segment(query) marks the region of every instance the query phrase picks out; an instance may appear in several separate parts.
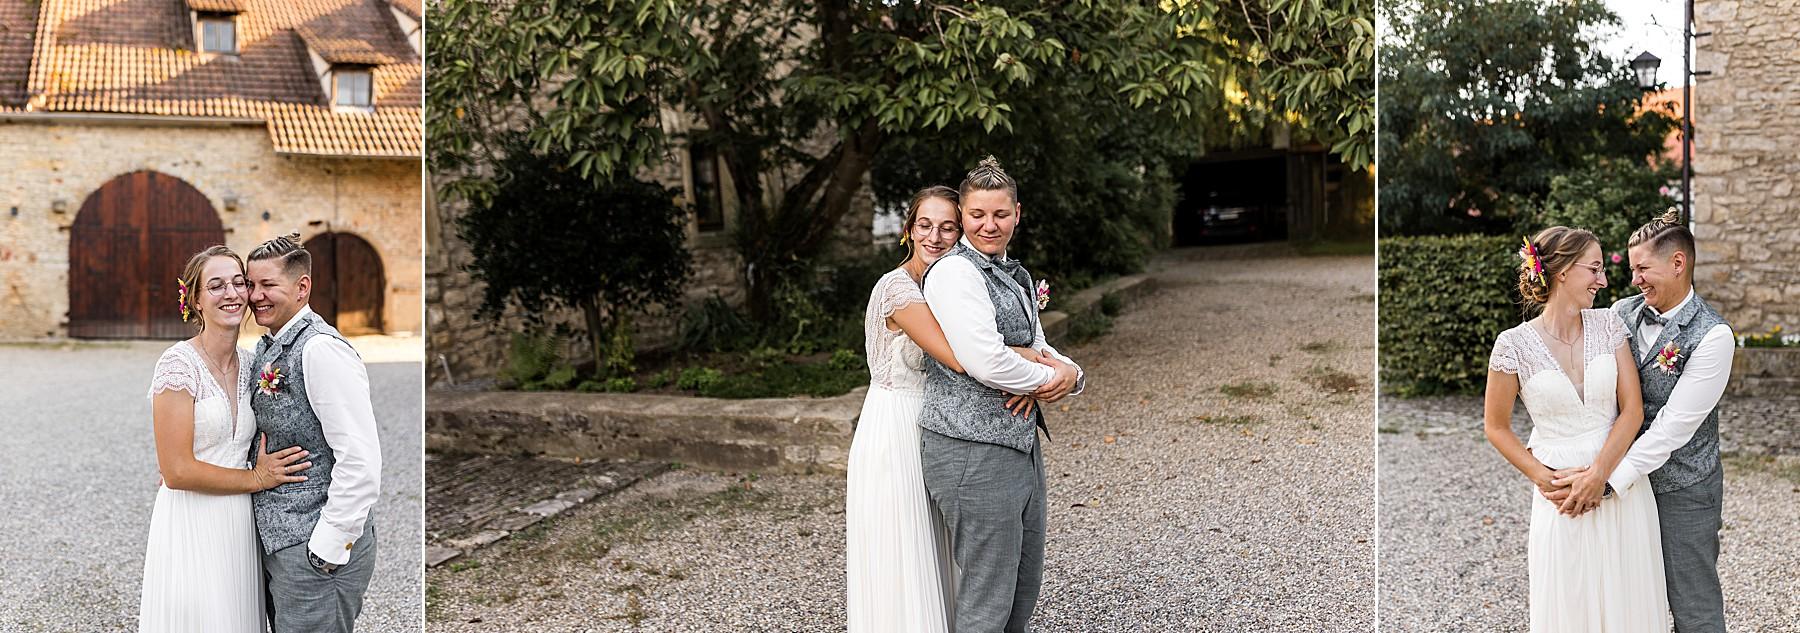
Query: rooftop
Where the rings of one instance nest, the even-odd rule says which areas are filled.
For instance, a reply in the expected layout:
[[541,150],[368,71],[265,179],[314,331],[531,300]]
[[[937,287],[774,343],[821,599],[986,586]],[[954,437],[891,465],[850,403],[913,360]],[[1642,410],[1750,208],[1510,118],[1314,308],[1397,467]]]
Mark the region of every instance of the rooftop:
[[[421,155],[421,62],[397,24],[389,0],[0,0],[0,112],[100,113],[264,121],[277,153],[316,155],[415,158]],[[371,110],[339,112],[330,107],[314,56],[322,62],[369,69],[372,74]],[[197,52],[190,10],[235,15],[236,54]]]

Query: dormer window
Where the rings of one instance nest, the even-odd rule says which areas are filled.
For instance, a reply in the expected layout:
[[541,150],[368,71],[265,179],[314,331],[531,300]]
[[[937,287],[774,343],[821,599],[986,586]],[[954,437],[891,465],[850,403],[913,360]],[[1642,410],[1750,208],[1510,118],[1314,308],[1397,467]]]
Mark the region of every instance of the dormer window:
[[337,108],[367,109],[371,108],[373,87],[371,69],[366,67],[338,66],[332,70],[332,85],[333,89],[332,104]]
[[198,19],[202,52],[237,55],[237,46],[234,14],[202,14]]

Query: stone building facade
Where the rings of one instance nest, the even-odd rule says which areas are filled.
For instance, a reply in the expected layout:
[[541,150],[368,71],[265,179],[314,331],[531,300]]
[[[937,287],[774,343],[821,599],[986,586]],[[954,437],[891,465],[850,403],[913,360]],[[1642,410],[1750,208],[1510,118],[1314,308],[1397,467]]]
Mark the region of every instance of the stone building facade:
[[1694,223],[1700,249],[1695,285],[1730,320],[1739,334],[1766,332],[1777,325],[1790,332],[1800,329],[1800,197],[1795,187],[1800,181],[1800,66],[1794,62],[1800,48],[1792,27],[1800,17],[1800,9],[1790,0],[1698,0],[1695,4],[1695,31],[1713,33],[1698,39],[1695,69],[1713,73],[1698,78],[1694,90]]
[[[166,327],[175,309],[173,281],[188,254],[219,241],[242,253],[275,236],[298,231],[315,255],[314,307],[361,333],[417,334],[422,326],[421,247],[421,66],[416,41],[420,8],[415,0],[204,0],[117,4],[94,0],[0,0],[0,340],[59,338],[171,338],[186,330]],[[107,302],[136,307],[128,314],[105,314]]]

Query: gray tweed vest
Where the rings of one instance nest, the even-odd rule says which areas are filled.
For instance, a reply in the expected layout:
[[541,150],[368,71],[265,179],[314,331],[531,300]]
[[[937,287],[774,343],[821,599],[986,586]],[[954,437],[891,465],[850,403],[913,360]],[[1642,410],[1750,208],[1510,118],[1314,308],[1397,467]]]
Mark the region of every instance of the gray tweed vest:
[[[990,387],[964,374],[955,372],[927,355],[925,387],[919,425],[923,428],[949,437],[1004,446],[1029,453],[1036,443],[1036,428],[1043,425],[1041,408],[1033,410],[1031,421],[1023,420],[1007,411],[1003,406],[1010,394]],[[1005,272],[987,256],[959,242],[944,258],[961,257],[973,262],[985,281],[988,295],[995,309],[995,326],[1007,346],[1029,346],[1034,341],[1038,318],[1037,306],[1022,291],[1034,287],[1029,275],[1021,266],[1014,277]],[[928,284],[933,264],[922,282]]]
[[[307,451],[312,466],[296,474],[308,477],[307,481],[282,484],[274,488],[254,493],[252,499],[257,528],[265,553],[272,553],[294,545],[308,542],[328,496],[335,456],[325,438],[321,423],[308,401],[302,356],[307,340],[322,335],[344,340],[343,336],[315,313],[308,312],[277,340],[265,336],[256,348],[254,369],[260,373],[266,364],[279,369],[284,382],[274,394],[264,394],[259,388],[252,393],[251,403],[259,431],[267,435],[267,447],[271,452],[297,445]],[[253,442],[251,459],[255,457],[256,446]]]
[[[1638,351],[1638,312],[1645,309],[1646,301],[1641,294],[1621,299],[1612,307],[1626,322],[1633,353],[1638,362],[1645,411],[1643,425],[1638,435],[1647,430],[1669,398],[1691,353],[1714,326],[1726,323],[1725,319],[1696,293],[1691,301],[1669,319],[1662,332],[1645,354]],[[1718,413],[1716,407],[1707,416],[1688,443],[1672,453],[1666,464],[1648,475],[1654,491],[1659,494],[1674,491],[1702,481],[1720,467]],[[1665,371],[1656,360],[1659,351],[1671,341],[1682,351],[1673,373]]]

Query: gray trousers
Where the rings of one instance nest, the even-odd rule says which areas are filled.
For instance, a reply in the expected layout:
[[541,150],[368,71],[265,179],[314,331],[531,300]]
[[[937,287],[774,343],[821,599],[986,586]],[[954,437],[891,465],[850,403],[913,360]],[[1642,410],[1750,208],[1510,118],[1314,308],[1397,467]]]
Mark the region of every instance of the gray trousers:
[[1723,467],[1699,482],[1674,491],[1656,494],[1662,543],[1667,592],[1676,633],[1725,633],[1722,590],[1717,569],[1722,521]]
[[961,440],[921,429],[923,478],[927,492],[949,531],[954,558],[961,572],[957,586],[955,621],[951,633],[1025,633],[1040,592],[1045,542],[1045,481],[1040,442],[1027,454],[1005,446]]
[[308,544],[302,543],[263,555],[267,608],[272,633],[318,633],[325,632],[352,633],[363,599],[373,574],[376,560],[376,542],[373,517],[365,523],[364,533],[356,542],[348,561],[328,574],[310,564]]

